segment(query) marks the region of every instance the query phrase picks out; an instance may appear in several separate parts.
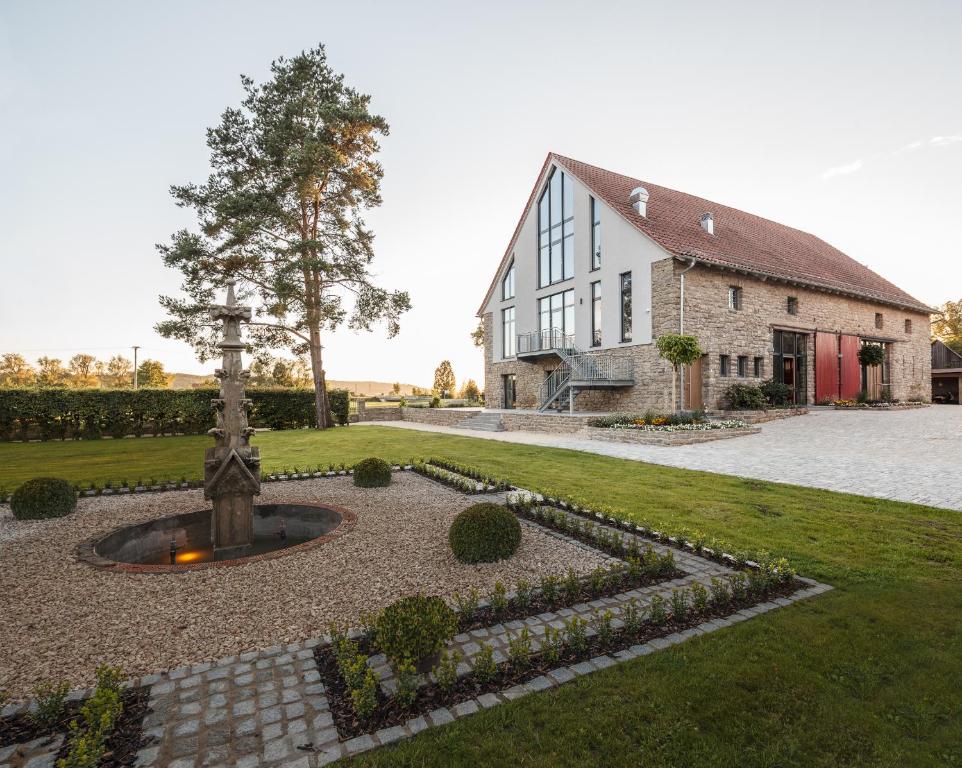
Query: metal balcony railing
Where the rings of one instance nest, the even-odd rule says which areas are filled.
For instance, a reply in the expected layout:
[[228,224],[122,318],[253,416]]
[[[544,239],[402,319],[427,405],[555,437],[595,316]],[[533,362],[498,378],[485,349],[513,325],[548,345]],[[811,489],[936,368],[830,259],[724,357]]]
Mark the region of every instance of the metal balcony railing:
[[552,328],[546,330],[524,334],[519,334],[517,338],[517,354],[527,354],[545,351],[570,350],[574,348],[574,337],[570,334],[566,335],[559,329]]

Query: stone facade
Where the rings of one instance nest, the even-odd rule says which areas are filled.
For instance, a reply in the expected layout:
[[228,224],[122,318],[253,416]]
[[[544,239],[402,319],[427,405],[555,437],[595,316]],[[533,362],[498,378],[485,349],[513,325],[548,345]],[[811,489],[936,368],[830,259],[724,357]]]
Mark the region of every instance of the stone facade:
[[[889,357],[891,391],[893,398],[931,397],[931,366],[929,346],[929,315],[920,312],[900,310],[892,306],[761,279],[698,265],[685,274],[685,333],[695,336],[706,354],[702,362],[702,405],[708,410],[725,408],[725,390],[734,383],[756,384],[773,376],[773,331],[790,330],[806,334],[806,403],[815,403],[815,331],[837,332],[885,341]],[[636,384],[628,388],[579,391],[575,400],[575,411],[636,411],[652,408],[664,411],[671,406],[672,368],[661,359],[653,342],[603,350],[605,354],[633,359]],[[504,403],[503,375],[515,374],[517,408],[537,408],[541,383],[558,361],[550,357],[532,361],[493,359],[493,312],[483,314],[485,349],[485,402],[489,408],[501,408]],[[651,338],[679,331],[681,271],[687,266],[669,257],[651,264]],[[728,306],[728,287],[742,288],[742,309],[732,311]],[[737,377],[738,356],[748,357],[748,376]],[[730,356],[729,376],[721,376],[720,355]],[[797,299],[798,313],[791,316],[787,311],[789,295]],[[754,357],[762,358],[761,377],[754,377]],[[883,314],[883,329],[875,327],[876,312]],[[681,403],[681,384],[678,380],[676,396]],[[906,320],[911,320],[911,333],[906,332]]]

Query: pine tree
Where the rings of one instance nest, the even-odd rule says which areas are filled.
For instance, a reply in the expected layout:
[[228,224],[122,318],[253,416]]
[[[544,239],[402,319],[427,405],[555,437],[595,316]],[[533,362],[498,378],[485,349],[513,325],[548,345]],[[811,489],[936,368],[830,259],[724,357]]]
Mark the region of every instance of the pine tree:
[[195,210],[201,234],[183,230],[174,234],[169,244],[158,246],[166,265],[181,270],[188,301],[162,296],[160,302],[172,318],[157,325],[160,334],[192,342],[201,360],[216,356],[216,329],[210,324],[206,309],[217,301],[226,280],[237,280],[239,300],[253,302],[255,314],[247,336],[252,351],[286,348],[296,355],[309,354],[318,428],[333,426],[327,397],[321,335],[347,322],[350,328],[368,330],[384,321],[390,338],[399,332],[399,317],[411,307],[408,293],[381,289],[372,281],[373,236],[361,216],[362,210],[379,205],[382,168],[377,161],[378,137],[389,132],[385,119],[369,111],[370,97],[353,90],[328,65],[323,46],[272,63],[272,79],[258,86],[246,75],[241,80],[246,95],[240,107],[225,110],[220,125],[207,132],[213,172],[205,184],[172,187],[177,204]]

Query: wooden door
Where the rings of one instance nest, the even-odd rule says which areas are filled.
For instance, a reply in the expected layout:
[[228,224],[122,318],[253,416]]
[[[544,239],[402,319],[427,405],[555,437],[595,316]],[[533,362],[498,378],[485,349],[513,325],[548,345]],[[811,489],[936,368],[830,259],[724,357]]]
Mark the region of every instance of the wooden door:
[[817,332],[815,340],[815,386],[816,392],[815,399],[816,403],[822,403],[827,400],[837,399],[839,395],[839,342],[837,333]]
[[702,392],[703,378],[703,364],[704,356],[690,366],[686,366],[685,379],[684,408],[690,411],[699,411],[703,409],[703,396]]
[[857,397],[861,387],[861,367],[858,357],[860,341],[858,336],[842,334],[839,337],[840,375],[840,398],[845,399],[853,399]]
[[882,378],[882,365],[874,365],[865,367],[865,388],[867,395],[870,400],[877,400],[881,399],[883,393]]

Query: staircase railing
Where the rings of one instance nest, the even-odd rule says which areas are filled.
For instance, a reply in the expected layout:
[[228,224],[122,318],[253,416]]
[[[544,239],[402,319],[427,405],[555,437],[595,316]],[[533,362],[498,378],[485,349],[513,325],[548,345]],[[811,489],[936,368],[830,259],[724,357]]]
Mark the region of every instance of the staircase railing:
[[574,347],[574,337],[570,334],[565,334],[561,329],[553,328],[540,331],[517,335],[517,354],[523,354],[546,351],[555,351],[565,349],[570,349]]
[[550,372],[540,386],[539,399],[539,410],[543,411],[554,402],[556,398],[562,394],[567,387],[571,374],[571,368],[567,363],[563,363],[559,367]]

